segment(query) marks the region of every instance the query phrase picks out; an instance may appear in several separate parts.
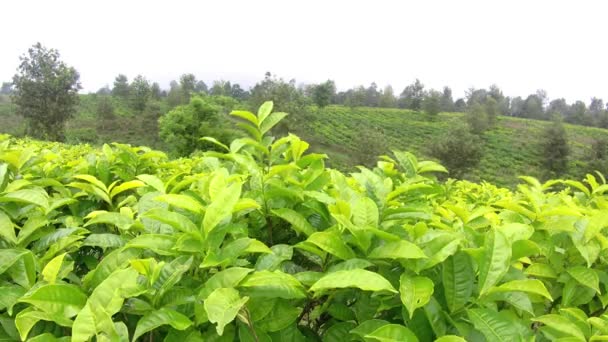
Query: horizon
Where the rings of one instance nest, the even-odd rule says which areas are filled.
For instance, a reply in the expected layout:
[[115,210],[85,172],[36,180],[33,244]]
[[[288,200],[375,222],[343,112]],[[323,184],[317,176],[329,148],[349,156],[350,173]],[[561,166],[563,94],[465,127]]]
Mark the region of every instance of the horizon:
[[[602,59],[603,46],[596,47],[602,40],[602,9],[608,9],[608,4],[596,1],[574,4],[566,2],[539,1],[530,4],[520,0],[506,3],[469,0],[457,4],[446,1],[433,1],[422,3],[387,1],[376,2],[372,5],[364,2],[326,3],[321,1],[286,3],[276,1],[215,3],[184,1],[169,4],[158,1],[122,3],[112,0],[94,5],[81,3],[35,1],[31,3],[12,1],[6,2],[7,26],[22,30],[5,38],[0,56],[0,82],[11,81],[22,55],[36,42],[59,51],[64,62],[80,72],[83,92],[93,92],[112,83],[118,74],[125,74],[131,81],[138,73],[167,90],[170,81],[190,72],[210,86],[213,80],[229,80],[249,89],[268,72],[286,80],[295,79],[297,84],[319,83],[329,79],[334,80],[339,91],[375,82],[380,89],[390,83],[397,95],[417,78],[429,89],[452,88],[455,99],[463,97],[468,88],[487,88],[493,84],[498,85],[506,96],[523,98],[539,89],[546,90],[550,99],[564,98],[570,103],[580,100],[588,104],[592,97],[608,99],[604,84],[608,71]],[[28,21],[30,26],[19,26]]]

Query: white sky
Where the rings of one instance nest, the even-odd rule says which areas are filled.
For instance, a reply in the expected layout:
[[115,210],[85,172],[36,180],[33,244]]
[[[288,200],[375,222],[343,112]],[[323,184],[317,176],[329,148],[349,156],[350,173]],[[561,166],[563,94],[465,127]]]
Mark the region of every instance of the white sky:
[[565,97],[569,102],[580,98],[586,102],[594,95],[608,100],[607,18],[608,1],[473,0],[417,1],[332,1],[328,0],[236,1],[127,1],[1,0],[0,5],[0,81],[9,81],[16,70],[19,56],[37,41],[59,50],[64,61],[78,69],[85,91],[94,91],[106,84],[111,84],[118,73],[124,73],[131,79],[139,73],[164,86],[184,73],[191,72],[208,84],[219,78],[236,81],[248,88],[269,71],[282,77],[308,83],[334,79],[339,89],[375,82],[381,87],[390,82],[398,93],[418,76],[427,87],[439,88],[446,84],[453,88],[455,97],[463,96],[465,88],[498,84],[508,96],[525,96],[540,88],[546,89],[550,98]]

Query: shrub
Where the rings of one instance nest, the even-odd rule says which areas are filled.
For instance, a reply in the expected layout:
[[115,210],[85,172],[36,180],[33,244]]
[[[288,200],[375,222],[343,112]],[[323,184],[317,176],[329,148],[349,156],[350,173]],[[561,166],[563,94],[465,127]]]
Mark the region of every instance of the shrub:
[[476,167],[479,163],[483,155],[483,140],[478,136],[469,132],[467,126],[461,124],[457,124],[452,128],[448,130],[446,134],[432,143],[429,151],[430,155],[440,160],[442,164],[446,166],[453,177],[460,178],[464,176],[466,172]]

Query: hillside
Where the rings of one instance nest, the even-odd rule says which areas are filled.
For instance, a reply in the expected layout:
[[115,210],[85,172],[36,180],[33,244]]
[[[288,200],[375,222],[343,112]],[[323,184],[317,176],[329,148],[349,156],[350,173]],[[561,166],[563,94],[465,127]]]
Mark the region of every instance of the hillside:
[[[455,120],[461,120],[463,113],[441,113],[435,121],[429,121],[423,114],[407,110],[378,108],[329,106],[310,114],[310,119],[300,121],[304,128],[298,129],[298,133],[308,139],[317,150],[329,155],[334,167],[343,169],[356,164],[354,157],[370,150],[370,146],[363,146],[359,141],[370,142],[360,138],[362,134],[377,131],[386,137],[388,148],[406,150],[425,158],[429,157],[428,149],[431,142],[445,132]],[[475,181],[485,180],[503,186],[511,186],[519,182],[516,176],[525,174],[537,177],[542,177],[542,153],[540,149],[542,130],[550,122],[501,116],[498,120],[498,126],[484,134],[485,151],[479,167],[467,177]],[[608,130],[572,125],[566,125],[570,146],[572,151],[568,177],[579,178],[587,172],[587,159],[593,141],[601,137],[608,137]]]
[[[331,157],[328,165],[349,172],[364,159],[373,160],[369,153],[388,153],[389,149],[397,149],[409,151],[423,158],[430,158],[429,149],[430,143],[445,133],[454,122],[462,119],[462,113],[442,113],[433,121],[429,121],[425,115],[407,109],[330,106],[323,109],[312,108],[307,115],[291,115],[289,129],[309,141],[316,152],[325,153]],[[465,177],[474,181],[488,181],[498,185],[511,187],[518,183],[517,176],[524,174],[542,178],[543,172],[540,146],[542,131],[549,122],[500,116],[497,127],[485,133],[484,155],[478,167]],[[68,122],[66,136],[69,143],[86,143],[97,144],[114,141],[166,150],[166,145],[158,138],[156,118],[168,110],[166,102],[153,103],[143,114],[135,114],[119,101],[114,101],[114,118],[102,124],[96,116],[97,100],[95,95],[82,95],[76,117]],[[565,124],[572,153],[567,178],[581,178],[589,169],[586,162],[593,141],[603,136],[608,138],[608,130]],[[0,99],[0,133],[8,133],[15,136],[23,136],[25,126],[22,118],[15,115],[13,107],[6,98]]]

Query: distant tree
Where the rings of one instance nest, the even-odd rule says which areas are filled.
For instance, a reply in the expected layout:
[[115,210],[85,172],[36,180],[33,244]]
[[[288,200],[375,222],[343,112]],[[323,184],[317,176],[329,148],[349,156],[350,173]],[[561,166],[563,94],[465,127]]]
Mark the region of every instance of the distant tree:
[[474,103],[468,106],[465,118],[471,132],[475,134],[480,135],[484,133],[489,127],[489,123],[488,116],[485,106],[479,103]]
[[476,103],[479,104],[484,104],[488,96],[489,95],[487,90],[483,89],[469,88],[466,92],[465,90],[465,94],[467,101],[467,105],[471,106],[472,105]]
[[21,56],[17,74],[13,78],[14,90],[12,96],[13,101],[17,107],[17,113],[25,117],[27,121],[27,133],[37,138],[60,141],[65,140],[64,131],[66,121],[73,116],[78,99],[78,91],[81,87],[79,81],[79,73],[72,67],[68,66],[60,60],[60,53],[54,49],[48,49],[37,43],[29,49],[28,53]]
[[545,128],[543,135],[542,147],[544,159],[544,165],[549,174],[558,176],[566,172],[568,167],[568,160],[569,150],[566,132],[560,119],[558,118],[554,118],[553,122]]
[[400,96],[399,105],[400,107],[415,110],[420,110],[422,107],[422,103],[425,95],[424,86],[419,79],[416,79],[415,82],[407,86],[403,91]]
[[456,112],[465,112],[467,107],[466,101],[462,98],[460,98],[455,101],[454,106],[456,108],[454,108]]
[[545,109],[548,103],[548,95],[546,90],[542,89],[538,89],[535,94],[538,99],[539,99],[541,106],[543,110]]
[[485,112],[486,112],[488,127],[494,127],[496,124],[498,115],[500,114],[500,110],[499,105],[497,101],[494,97],[489,95],[484,105]]
[[590,173],[596,171],[600,172],[606,177],[608,177],[608,140],[605,138],[595,140],[592,144],[592,148],[589,157],[589,165],[588,172]]
[[529,95],[523,103],[522,114],[523,117],[534,119],[541,120],[546,118],[544,114],[543,103],[544,99],[536,94],[531,94],[533,95]]
[[175,107],[181,104],[182,104],[183,100],[184,100],[182,91],[180,85],[174,80],[170,82],[170,89],[167,95],[167,102],[170,107]]
[[440,103],[441,111],[446,112],[451,112],[455,111],[455,105],[452,96],[452,91],[450,87],[446,86],[443,89],[441,96]]
[[598,122],[601,116],[604,111],[604,103],[602,99],[595,97],[594,96],[591,100],[588,110],[590,117],[591,115],[592,125],[596,125]]
[[195,75],[194,75],[190,73],[188,74],[183,74],[180,78],[180,89],[182,93],[182,99],[181,103],[189,103],[191,95],[195,92],[195,89],[197,81]]
[[200,140],[201,137],[208,136],[212,136],[225,143],[229,144],[232,137],[227,132],[222,126],[220,119],[220,113],[221,107],[207,99],[199,97],[193,97],[188,105],[180,105],[159,118],[159,134],[161,138],[169,147],[172,154],[176,156],[186,156],[198,149],[215,148],[215,146]]
[[396,101],[397,103],[394,93],[394,91],[391,85],[390,85],[385,86],[385,87],[380,95],[379,102],[379,106],[385,108],[394,108],[396,105]]
[[509,113],[510,101],[510,97],[505,97],[502,91],[496,84],[492,84],[489,88],[487,94],[492,99],[496,101],[496,109],[498,110],[497,115],[508,115]]
[[389,148],[387,144],[386,137],[382,129],[374,127],[368,127],[363,129],[356,144],[357,150],[353,157],[355,164],[371,168],[376,164],[380,155],[386,154]]
[[13,85],[12,82],[3,82],[0,88],[0,94],[5,95],[9,95],[11,94]]
[[110,97],[111,96],[105,95],[103,96],[99,96],[97,100],[97,104],[96,113],[99,119],[97,123],[98,123],[98,128],[104,131],[107,127],[107,123],[115,119],[114,107]]
[[423,101],[422,108],[427,116],[432,120],[438,115],[441,110],[441,105],[442,93],[434,90],[430,90],[425,96]]
[[570,108],[570,107],[564,98],[558,98],[560,99],[555,99],[551,101],[548,105],[547,110],[548,115],[554,116],[557,115],[565,119],[569,112]]
[[572,104],[570,108],[569,114],[567,117],[566,121],[574,124],[578,124],[580,125],[584,124],[586,120],[585,119],[587,109],[586,108],[586,104],[582,101],[579,100]]
[[197,82],[195,86],[194,91],[198,93],[208,93],[209,91],[208,87],[206,84],[206,83],[201,80]]
[[97,90],[96,94],[99,95],[104,96],[108,96],[112,94],[112,90],[109,87],[109,85],[105,85],[105,86]]
[[365,105],[371,107],[377,107],[379,104],[380,93],[378,90],[376,82],[372,82],[368,88],[366,90],[365,101]]
[[242,89],[240,85],[238,83],[234,83],[232,86],[231,92],[231,96],[236,99],[241,100],[245,100],[248,98],[249,94],[246,90]]
[[210,95],[221,96],[231,96],[232,87],[229,81],[221,80],[217,80],[213,82],[212,86],[209,91]]
[[512,116],[519,117],[523,117],[524,115],[524,100],[520,97],[519,96],[512,99],[511,100],[510,112],[508,113]]
[[160,88],[160,85],[156,82],[154,82],[150,87],[150,95],[152,99],[156,100],[160,100],[162,96],[162,92]]
[[285,112],[290,114],[283,123],[292,122],[297,118],[299,114],[305,112],[306,99],[302,91],[296,88],[295,84],[295,80],[285,81],[281,78],[274,77],[270,72],[266,72],[264,80],[255,84],[251,90],[250,95],[248,100],[251,107],[256,109],[266,101],[272,100],[274,104],[274,110],[278,112]]
[[464,177],[468,171],[477,167],[483,155],[483,141],[479,136],[472,134],[466,126],[461,124],[455,124],[447,132],[433,142],[430,147],[430,155],[440,160],[442,164],[448,168],[451,177],[458,178]]
[[126,99],[129,97],[130,88],[127,76],[123,74],[119,74],[115,79],[114,84],[112,91],[112,95]]
[[367,89],[363,86],[359,86],[357,87],[352,89],[348,91],[347,92],[345,102],[344,104],[352,108],[355,107],[361,106],[365,106],[365,102],[367,94]]
[[147,102],[150,97],[151,93],[151,88],[149,82],[146,78],[141,75],[137,75],[131,83],[130,88],[130,98],[131,106],[136,110],[140,112],[144,110]]
[[334,82],[328,79],[326,82],[313,86],[312,91],[312,100],[318,107],[322,108],[330,104],[332,100],[335,95],[336,88]]

